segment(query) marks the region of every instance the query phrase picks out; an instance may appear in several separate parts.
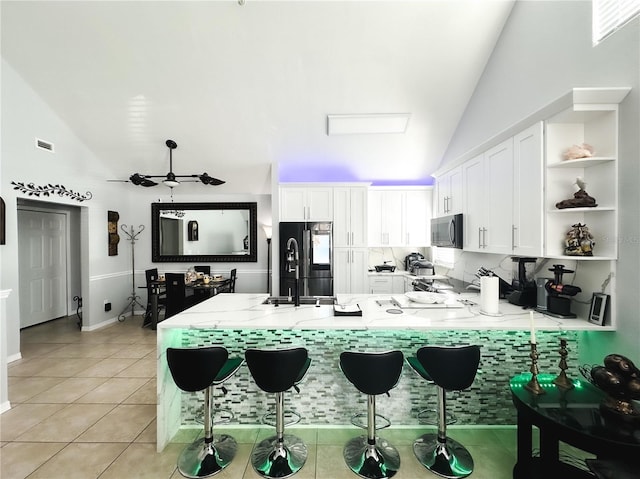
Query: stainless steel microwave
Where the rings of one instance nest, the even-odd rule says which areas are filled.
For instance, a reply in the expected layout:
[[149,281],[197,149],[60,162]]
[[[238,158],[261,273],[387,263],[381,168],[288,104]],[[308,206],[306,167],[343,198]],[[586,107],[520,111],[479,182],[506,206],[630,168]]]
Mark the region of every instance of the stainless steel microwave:
[[455,248],[462,249],[463,247],[463,221],[462,214],[455,214],[457,215],[444,216],[431,219],[431,242],[432,246]]

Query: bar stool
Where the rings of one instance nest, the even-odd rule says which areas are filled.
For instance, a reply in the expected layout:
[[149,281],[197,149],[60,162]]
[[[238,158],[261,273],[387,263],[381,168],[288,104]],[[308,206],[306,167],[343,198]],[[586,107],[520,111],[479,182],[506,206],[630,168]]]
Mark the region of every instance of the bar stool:
[[[270,350],[249,348],[245,353],[246,363],[253,378],[258,387],[265,392],[275,394],[276,404],[275,422],[276,434],[265,439],[255,446],[251,455],[251,462],[254,469],[259,475],[269,478],[283,478],[291,476],[300,470],[305,463],[308,455],[308,450],[302,439],[294,435],[284,433],[285,426],[284,392],[292,388],[299,392],[298,385],[305,375],[310,365],[307,349],[300,347],[295,348]],[[290,425],[299,421],[299,415],[297,420],[286,425]]]
[[367,394],[367,435],[358,436],[348,441],[343,450],[345,462],[352,471],[361,477],[372,479],[381,479],[391,477],[396,474],[400,466],[400,457],[396,448],[384,439],[376,436],[376,421],[375,396],[384,393],[388,395],[390,390],[396,386],[401,374],[403,363],[403,355],[401,351],[391,351],[378,353],[372,352],[357,352],[345,351],[340,354],[340,367],[347,379],[362,393]]
[[169,369],[176,384],[182,391],[191,392],[205,391],[204,410],[204,436],[198,439],[189,445],[183,450],[178,459],[178,471],[187,478],[198,478],[211,476],[219,472],[229,464],[236,454],[237,446],[235,439],[228,435],[213,434],[212,426],[213,396],[213,389],[220,385],[234,374],[244,361],[240,358],[228,358],[228,352],[224,347],[210,347],[194,348],[167,348],[167,360]]
[[473,382],[478,369],[480,358],[480,347],[476,345],[452,347],[428,346],[420,348],[417,352],[417,358],[428,375],[436,385],[438,390],[438,434],[424,434],[415,441],[413,446],[414,452],[419,462],[432,472],[440,476],[450,479],[465,478],[473,472],[473,457],[463,445],[447,436],[446,431],[446,410],[445,391],[457,391],[469,388]]
[[[432,385],[435,385],[432,379],[426,371],[416,356],[408,356],[406,361],[412,369],[415,372],[423,379]],[[417,415],[417,418],[420,424],[424,424],[437,425],[438,410],[425,408],[419,411]],[[457,417],[451,412],[447,411],[446,421],[447,425],[451,425],[457,423]]]

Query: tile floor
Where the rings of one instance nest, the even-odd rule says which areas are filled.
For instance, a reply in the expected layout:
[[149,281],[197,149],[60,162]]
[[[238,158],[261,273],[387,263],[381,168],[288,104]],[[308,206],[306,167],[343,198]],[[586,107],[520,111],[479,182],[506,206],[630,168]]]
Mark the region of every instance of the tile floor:
[[[181,478],[176,469],[176,460],[185,443],[190,442],[200,430],[182,430],[162,453],[155,452],[156,429],[155,332],[141,328],[141,317],[134,317],[93,332],[79,332],[75,319],[70,316],[21,331],[22,359],[9,364],[9,397],[12,408],[0,416],[0,478],[5,479],[63,479]],[[476,461],[472,479],[511,479],[515,455],[515,428],[472,428],[459,426],[450,429],[451,435],[467,446]],[[343,463],[342,446],[349,438],[362,433],[356,428],[292,428],[287,429],[305,439],[309,449],[309,460],[295,478],[356,479]],[[259,478],[248,461],[254,442],[272,433],[272,427],[229,426],[215,430],[233,435],[239,443],[238,454],[230,466],[215,477],[222,479]],[[411,444],[425,429],[389,428],[382,434],[399,448],[402,463],[396,479],[437,478],[419,464],[413,455]]]

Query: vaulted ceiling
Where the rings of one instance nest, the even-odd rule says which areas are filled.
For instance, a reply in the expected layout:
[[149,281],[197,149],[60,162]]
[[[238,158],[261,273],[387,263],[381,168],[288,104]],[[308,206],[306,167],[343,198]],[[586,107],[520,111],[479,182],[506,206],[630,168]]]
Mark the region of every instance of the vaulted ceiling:
[[[168,138],[178,142],[173,157],[175,173],[206,173],[227,180],[229,191],[238,191],[242,180],[250,192],[260,193],[264,181],[252,185],[251,177],[267,178],[271,169],[284,180],[367,181],[396,184],[428,183],[444,152],[513,6],[513,0],[268,1],[248,0],[242,6],[235,0],[213,1],[141,1],[1,2],[2,56],[102,161],[110,165],[114,178],[128,178],[133,172],[163,174],[169,170]],[[327,135],[327,114],[411,113],[406,133]]]

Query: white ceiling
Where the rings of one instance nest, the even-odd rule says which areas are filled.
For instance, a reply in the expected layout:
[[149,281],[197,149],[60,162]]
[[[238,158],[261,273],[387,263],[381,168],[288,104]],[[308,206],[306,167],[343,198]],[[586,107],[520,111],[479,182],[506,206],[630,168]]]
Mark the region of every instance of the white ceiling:
[[[270,187],[267,179],[272,164],[284,180],[368,181],[394,183],[424,183],[436,169],[513,6],[513,0],[317,1],[287,1],[247,0],[243,7],[235,0],[217,1],[142,1],[2,2],[2,56],[57,113],[98,157],[111,166],[114,177],[126,178],[134,172],[166,174],[169,162],[165,139],[173,139],[179,144],[173,158],[175,174],[207,173],[226,180],[228,191],[240,191],[242,185],[257,190]],[[326,136],[326,115],[370,113],[411,113],[405,134],[371,134]],[[254,185],[246,178],[258,178]]]

